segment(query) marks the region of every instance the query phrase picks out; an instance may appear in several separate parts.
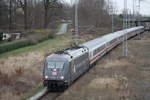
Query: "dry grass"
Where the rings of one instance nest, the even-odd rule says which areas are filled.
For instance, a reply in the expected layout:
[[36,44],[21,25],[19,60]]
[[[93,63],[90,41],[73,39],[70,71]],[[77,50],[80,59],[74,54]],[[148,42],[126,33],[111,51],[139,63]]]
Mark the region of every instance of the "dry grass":
[[111,88],[115,89],[119,88],[119,86],[118,88],[119,84],[118,80],[117,80],[113,78],[99,78],[92,80],[93,81],[89,84],[89,88],[90,87],[93,89],[99,89],[97,90],[104,88]]
[[[22,53],[10,55],[6,57],[0,58],[0,100],[10,100],[10,98],[13,100],[20,100],[30,96],[37,91],[38,88],[41,87],[42,81],[42,73],[43,65],[45,57],[51,53],[52,53],[65,47],[67,47],[71,44],[70,39],[63,39],[65,40],[54,41],[54,42],[47,45],[41,46],[35,50],[27,51]],[[96,36],[95,37],[91,35],[84,35],[80,38],[83,38],[82,43],[85,38],[86,42],[87,40],[95,38]]]
[[107,63],[103,66],[102,67],[107,69],[111,68],[116,67],[128,66],[129,64],[130,63],[124,60],[119,61],[121,60],[114,60],[116,61],[112,60],[106,60],[105,63]]
[[11,91],[10,93],[8,89],[8,92],[4,93],[5,94],[0,95],[1,98],[0,99],[3,100],[10,100],[10,98],[13,98],[13,100],[20,100],[18,96],[15,96]]
[[[150,82],[150,76],[149,72],[146,68],[150,65],[149,61],[150,57],[148,53],[149,49],[148,47],[150,40],[145,37],[143,40],[131,40],[129,43],[129,57],[125,58],[120,57],[122,53],[122,48],[121,46],[117,48],[108,55],[102,59],[98,63],[95,67],[90,70],[87,74],[82,77],[58,98],[58,100],[128,100],[144,100],[137,95],[145,95],[142,93],[149,93],[148,88],[144,90],[136,83],[141,81],[136,80],[141,80],[145,82]],[[42,46],[34,51],[29,51],[17,54],[10,55],[6,57],[0,59],[0,100],[10,100],[10,98],[13,100],[19,100],[26,97],[31,96],[33,92],[37,91],[38,87],[42,85],[42,70],[43,66],[44,58],[51,53],[62,48],[67,47],[71,44],[70,40],[66,39],[50,45]],[[94,38],[99,35],[82,35],[81,40],[83,42]],[[138,52],[142,50],[144,52]],[[150,99],[145,99],[146,100]]]
[[38,52],[27,52],[29,53],[24,53],[20,55],[16,56],[11,56],[7,58],[7,61],[6,58],[2,58],[0,61],[0,64],[4,67],[0,67],[1,70],[4,74],[8,74],[10,77],[12,74],[16,74],[19,70],[22,70],[22,74],[24,69],[25,70],[30,69],[30,70],[34,69],[32,70],[36,69],[35,65],[42,61],[44,59],[44,55],[43,57],[42,53]]
[[[47,52],[45,52],[42,50],[38,51],[34,51],[36,52],[30,51],[32,52],[27,52],[17,55],[8,56],[7,58],[1,58],[0,61],[0,65],[2,65],[0,68],[1,71],[1,75],[5,75],[3,76],[5,77],[1,78],[0,82],[2,82],[2,85],[0,85],[0,90],[4,87],[5,87],[4,91],[9,91],[6,95],[5,92],[1,92],[0,94],[2,95],[1,100],[10,100],[6,98],[13,98],[13,100],[20,100],[23,96],[23,98],[32,94],[33,90],[39,87],[38,86],[42,81],[42,71],[44,59]],[[20,92],[18,93],[16,95],[16,92]]]
[[56,100],[150,100],[150,61],[149,63],[150,56],[150,52],[149,54],[150,48],[150,43],[149,36],[148,34],[141,40],[134,39],[129,41],[129,56],[127,57],[122,57],[122,46],[118,47],[109,54],[99,61],[95,67],[91,69],[91,70],[78,80],[66,91]]

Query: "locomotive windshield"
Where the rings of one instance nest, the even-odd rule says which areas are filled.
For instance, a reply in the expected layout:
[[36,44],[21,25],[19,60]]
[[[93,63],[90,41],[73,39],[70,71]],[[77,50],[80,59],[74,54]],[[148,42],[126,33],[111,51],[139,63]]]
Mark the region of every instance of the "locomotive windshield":
[[47,65],[48,68],[51,69],[55,68],[58,69],[63,69],[64,63],[65,62],[48,62]]

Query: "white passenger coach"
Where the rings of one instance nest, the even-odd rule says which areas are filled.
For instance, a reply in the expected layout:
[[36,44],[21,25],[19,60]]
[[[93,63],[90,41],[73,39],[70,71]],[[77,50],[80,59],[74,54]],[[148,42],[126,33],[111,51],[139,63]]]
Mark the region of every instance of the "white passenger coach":
[[144,31],[144,27],[142,26],[138,26],[140,27],[136,27],[128,29],[127,29],[112,33],[109,34],[101,37],[82,44],[82,46],[84,46],[88,48],[89,50],[89,54],[90,64],[92,64],[102,56],[108,52],[113,48],[125,40],[126,36],[127,36],[128,39],[143,32]]

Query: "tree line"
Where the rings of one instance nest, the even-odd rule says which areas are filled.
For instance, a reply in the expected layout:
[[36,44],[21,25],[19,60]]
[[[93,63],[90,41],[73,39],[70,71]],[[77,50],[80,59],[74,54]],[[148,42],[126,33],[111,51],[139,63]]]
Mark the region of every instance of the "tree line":
[[107,1],[105,0],[80,0],[79,5],[79,24],[84,25],[94,25],[96,27],[102,27],[109,26],[111,22],[111,16],[109,15],[109,11]]
[[[102,28],[103,26],[103,28],[107,27],[105,28],[110,28],[112,24],[110,23],[112,22],[110,10],[108,4],[109,6],[108,1],[109,0],[79,0],[78,6],[78,10],[79,28],[85,27],[89,28],[87,30],[91,28],[89,27],[93,27],[95,31],[95,28]],[[72,19],[73,24],[74,26],[75,20],[74,21],[75,17],[74,19],[75,14],[74,16],[75,12],[75,6],[72,6],[71,15],[70,15]],[[81,30],[82,32],[82,29]]]
[[61,0],[0,0],[0,28],[3,29],[7,29],[12,30],[17,29],[21,30],[20,29],[28,30],[26,29],[45,28],[46,28],[51,24],[59,20],[64,18],[65,14],[64,13],[64,6],[62,2],[59,1]]
[[[65,2],[65,0],[0,0],[0,29],[19,30],[23,29],[25,30],[30,29],[45,28],[54,27],[57,22],[63,19],[68,19],[72,20],[74,26],[74,19],[75,7],[73,2],[72,5]],[[79,22],[79,26],[83,26],[92,25],[96,27],[101,27],[110,26],[111,24],[111,15],[109,14],[108,3],[106,0],[79,0],[78,7]],[[74,0],[70,0],[72,1]]]

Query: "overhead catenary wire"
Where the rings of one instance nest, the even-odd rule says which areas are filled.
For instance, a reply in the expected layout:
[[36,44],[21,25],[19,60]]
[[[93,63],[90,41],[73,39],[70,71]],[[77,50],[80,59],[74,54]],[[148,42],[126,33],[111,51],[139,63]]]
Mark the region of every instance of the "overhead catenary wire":
[[134,27],[135,15],[135,0],[133,0],[133,9],[132,22],[132,26]]
[[114,14],[115,16],[114,11],[114,1],[112,0],[110,3],[110,0],[108,0],[108,12],[110,16],[111,14],[111,18],[112,30],[112,34],[114,31]]
[[114,31],[114,9],[112,4],[112,34]]
[[132,19],[131,14],[131,10],[128,10],[128,27],[131,28],[131,21]]
[[76,0],[75,5],[75,29],[74,27],[75,35],[75,45],[78,45],[79,43],[79,31],[78,27],[79,29],[78,18],[78,6],[79,0]]
[[139,25],[141,25],[141,21],[140,23],[141,19],[140,11],[141,9],[141,0],[139,0],[138,3],[138,15],[139,19],[138,17]]

